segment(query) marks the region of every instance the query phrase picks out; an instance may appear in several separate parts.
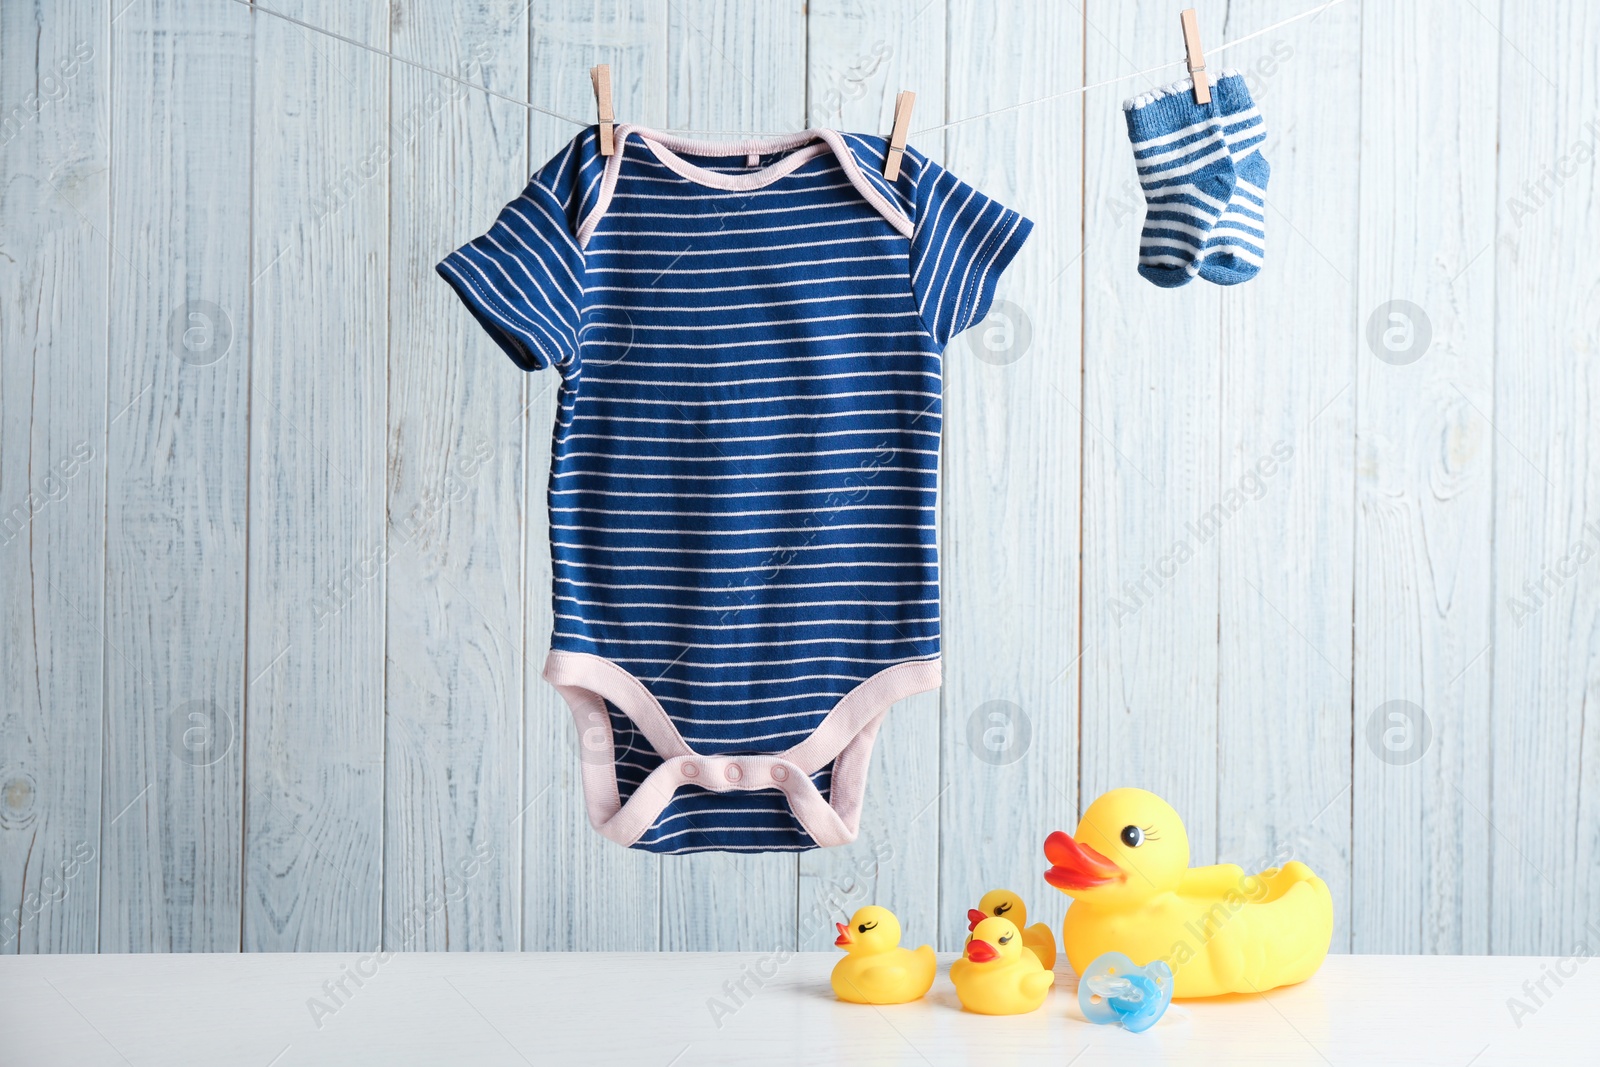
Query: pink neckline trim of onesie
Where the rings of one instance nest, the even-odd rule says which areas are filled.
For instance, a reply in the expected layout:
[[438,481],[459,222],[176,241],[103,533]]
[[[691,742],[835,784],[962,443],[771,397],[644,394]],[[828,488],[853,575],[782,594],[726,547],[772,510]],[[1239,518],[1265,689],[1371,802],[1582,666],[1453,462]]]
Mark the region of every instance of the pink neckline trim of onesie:
[[[595,205],[581,223],[575,236],[580,247],[584,249],[610,204],[623,160],[634,134],[665,167],[685,178],[703,186],[732,191],[746,191],[767,187],[796,171],[803,163],[832,150],[850,182],[868,203],[899,233],[909,239],[914,233],[914,224],[866,176],[839,132],[824,128],[814,128],[780,137],[729,142],[702,141],[663,133],[638,125],[622,124],[614,129],[615,153],[607,159]],[[748,173],[732,174],[708,170],[691,164],[684,155],[725,156],[760,154],[798,148],[766,168]]]
[[[872,744],[891,705],[906,697],[937,688],[942,680],[939,660],[908,661],[883,669],[850,690],[804,741],[779,754],[707,756],[695,752],[683,739],[660,704],[638,680],[611,661],[592,654],[551,650],[543,674],[568,703],[578,729],[586,807],[592,825],[605,837],[625,846],[634,844],[654,823],[680,786],[692,785],[718,793],[772,788],[783,792],[796,819],[819,846],[830,847],[854,842],[858,834]],[[607,699],[629,717],[663,760],[623,805],[618,793]],[[833,763],[829,804],[809,776]]]
[[[829,145],[810,131],[776,139],[721,143],[693,140],[636,128],[637,135],[660,162],[681,176],[702,185],[725,190],[742,191],[764,188],[788,175],[808,161],[829,151]],[[716,171],[696,166],[673,149],[689,155],[714,156],[760,155],[794,148],[792,152],[762,169],[737,173]]]

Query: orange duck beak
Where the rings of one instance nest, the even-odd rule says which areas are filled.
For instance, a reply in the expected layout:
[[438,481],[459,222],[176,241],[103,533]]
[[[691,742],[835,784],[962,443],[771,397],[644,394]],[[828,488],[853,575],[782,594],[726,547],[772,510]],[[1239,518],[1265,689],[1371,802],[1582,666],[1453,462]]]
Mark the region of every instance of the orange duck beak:
[[967,915],[969,922],[969,932],[975,929],[979,922],[988,917],[985,913],[977,909],[969,909]]
[[1053,866],[1044,873],[1045,880],[1054,887],[1066,891],[1082,890],[1110,884],[1124,878],[1124,873],[1118,865],[1089,846],[1082,844],[1063,832],[1055,830],[1044,842],[1044,854]]
[[999,957],[998,951],[986,941],[974,938],[968,942],[965,951],[966,958],[975,963],[980,963],[993,961]]
[[842,922],[836,922],[835,924],[838,931],[838,936],[833,944],[839,947],[844,947],[853,943],[850,937],[847,925]]

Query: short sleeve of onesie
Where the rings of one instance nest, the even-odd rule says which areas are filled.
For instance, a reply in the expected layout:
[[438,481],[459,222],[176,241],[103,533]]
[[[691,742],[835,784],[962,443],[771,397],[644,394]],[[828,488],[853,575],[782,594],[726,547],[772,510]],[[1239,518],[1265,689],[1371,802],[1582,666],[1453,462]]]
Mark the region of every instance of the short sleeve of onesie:
[[936,513],[945,343],[986,315],[997,281],[1032,225],[910,149],[895,182],[882,177],[885,139],[823,130],[736,144],[710,144],[619,124],[612,156],[601,156],[590,128],[540,171],[485,234],[449,254],[437,268],[488,332],[524,370],[553,366],[562,374],[548,488],[554,621],[544,676],[564,697],[574,719],[586,810],[595,829],[616,843],[657,853],[793,851],[845,844],[857,838],[872,747],[891,704],[941,684],[940,592]]
[[1023,244],[1032,225],[1025,218],[977,191],[937,164],[921,156],[913,194],[915,230],[910,247],[910,268],[919,313],[930,334],[942,344],[982,320],[992,303],[996,282]]
[[535,175],[518,198],[505,206],[489,231],[449,254],[436,268],[448,281],[480,324],[520,368],[527,370],[570,366],[577,357],[584,287],[584,259],[569,222],[569,206],[576,198],[580,176],[573,167],[574,145]]

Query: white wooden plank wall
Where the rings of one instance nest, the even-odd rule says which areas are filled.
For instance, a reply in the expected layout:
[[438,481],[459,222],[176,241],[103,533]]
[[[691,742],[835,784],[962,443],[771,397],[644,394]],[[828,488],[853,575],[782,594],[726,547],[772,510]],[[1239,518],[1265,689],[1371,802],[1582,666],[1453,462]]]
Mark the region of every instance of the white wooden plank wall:
[[[120,254],[110,245],[110,41],[105,19],[95,9],[65,9],[41,22],[12,5],[0,5],[0,199],[0,501],[0,709],[0,901],[0,952],[92,952],[98,944],[98,890],[103,852],[104,639],[107,557],[105,542],[108,426],[126,423],[125,399],[107,387],[108,300],[82,300],[83,293],[104,293],[112,259]],[[117,674],[138,686],[138,676],[122,668]],[[46,877],[62,889],[41,894]],[[119,708],[141,694],[124,693]]]
[[[416,948],[516,948],[520,943],[521,700],[524,686],[523,531],[526,400],[535,381],[497,375],[469,336],[477,326],[451,313],[452,294],[422,271],[388,270],[391,337],[388,352],[388,549],[383,901],[385,942]],[[392,70],[388,151],[389,259],[421,263],[456,228],[491,206],[488,199],[518,181],[528,156],[523,109],[422,71],[396,64]],[[391,45],[397,52],[516,97],[527,93],[526,5],[506,0],[460,22],[453,4],[410,8],[391,22]],[[391,205],[427,201],[448,207],[440,212],[395,211]]]
[[[254,29],[254,99],[273,102],[252,121],[251,167],[251,317],[253,346],[279,355],[251,361],[251,452],[247,674],[245,705],[245,846],[242,945],[249,950],[309,950],[378,944],[383,906],[386,596],[385,462],[386,368],[390,339],[388,170],[375,170],[362,159],[391,137],[390,94],[398,74],[387,61],[284,23],[257,17]],[[330,30],[386,47],[392,26],[379,7],[340,10]],[[336,15],[313,3],[291,3],[289,13],[312,20]]]
[[246,721],[247,635],[261,628],[247,609],[248,527],[264,513],[250,508],[251,436],[262,428],[252,401],[252,351],[268,337],[252,330],[250,278],[252,28],[248,12],[162,0],[129,8],[109,26],[107,114],[110,258],[105,286],[79,290],[79,300],[100,291],[107,303],[105,516],[73,537],[82,566],[96,537],[105,543],[104,598],[97,624],[103,631],[100,747],[103,753],[99,882],[73,881],[68,892],[98,890],[101,950],[226,951],[241,944],[241,864],[252,861],[242,788],[250,770],[240,732],[271,713]]
[[[1425,7],[1371,5],[1364,13],[1357,310],[1365,333],[1356,366],[1355,693],[1352,864],[1353,948],[1359,951],[1486,951],[1492,828],[1487,824],[1493,578],[1491,504],[1495,474],[1524,477],[1493,427],[1495,261],[1471,262],[1493,243],[1495,227],[1496,78],[1486,74],[1522,60],[1500,36],[1492,13],[1435,19]],[[1501,713],[1520,716],[1533,710],[1518,700]],[[1390,760],[1370,759],[1375,744]]]
[[[1600,16],[1582,0],[1515,5],[1351,1],[1212,60],[1245,71],[1268,125],[1270,264],[1250,285],[1156,290],[1133,272],[1142,208],[1119,104],[1137,81],[914,137],[920,149],[1037,222],[989,320],[948,349],[942,521],[946,686],[896,708],[879,740],[860,842],[807,855],[656,857],[611,846],[588,828],[566,708],[539,676],[551,619],[544,494],[556,375],[518,375],[432,273],[442,253],[474,234],[575,131],[563,122],[225,0],[0,2],[0,951],[819,949],[833,921],[871,898],[896,908],[910,937],[956,947],[977,894],[1010,883],[1053,923],[1064,902],[1041,884],[1039,842],[1105,788],[1131,783],[1162,791],[1186,815],[1196,862],[1306,860],[1333,886],[1340,951],[1568,953],[1599,926],[1600,708],[1600,476],[1596,472]],[[918,90],[917,130],[1178,58],[1177,4],[676,0],[275,3],[275,10],[568,115],[592,114],[588,66],[612,63],[619,118],[700,130],[781,132],[814,125],[886,131],[897,89]],[[1197,0],[1208,44],[1266,27],[1299,5]]]
[[1479,360],[1494,358],[1494,563],[1492,725],[1489,766],[1493,805],[1469,817],[1492,822],[1488,946],[1594,943],[1600,900],[1594,876],[1600,861],[1600,733],[1596,729],[1595,616],[1600,610],[1600,588],[1591,569],[1600,544],[1600,469],[1594,461],[1600,378],[1600,264],[1582,252],[1585,241],[1600,230],[1595,161],[1600,142],[1600,9],[1576,3],[1540,19],[1520,5],[1506,5],[1500,30],[1522,54],[1502,56],[1499,78],[1499,218],[1492,238],[1495,332],[1493,353],[1477,347]]

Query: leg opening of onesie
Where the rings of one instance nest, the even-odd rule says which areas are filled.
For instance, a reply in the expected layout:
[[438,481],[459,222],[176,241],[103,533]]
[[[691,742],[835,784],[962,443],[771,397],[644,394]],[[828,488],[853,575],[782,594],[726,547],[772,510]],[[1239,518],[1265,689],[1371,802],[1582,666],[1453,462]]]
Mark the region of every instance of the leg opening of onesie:
[[880,670],[847,693],[800,743],[780,752],[701,753],[687,744],[658,700],[636,678],[615,663],[593,654],[552,650],[544,674],[568,702],[578,729],[586,806],[592,825],[617,843],[660,853],[703,851],[793,851],[846,844],[857,837],[872,747],[882,720],[895,701],[938,687],[940,672],[938,659],[905,662]]

